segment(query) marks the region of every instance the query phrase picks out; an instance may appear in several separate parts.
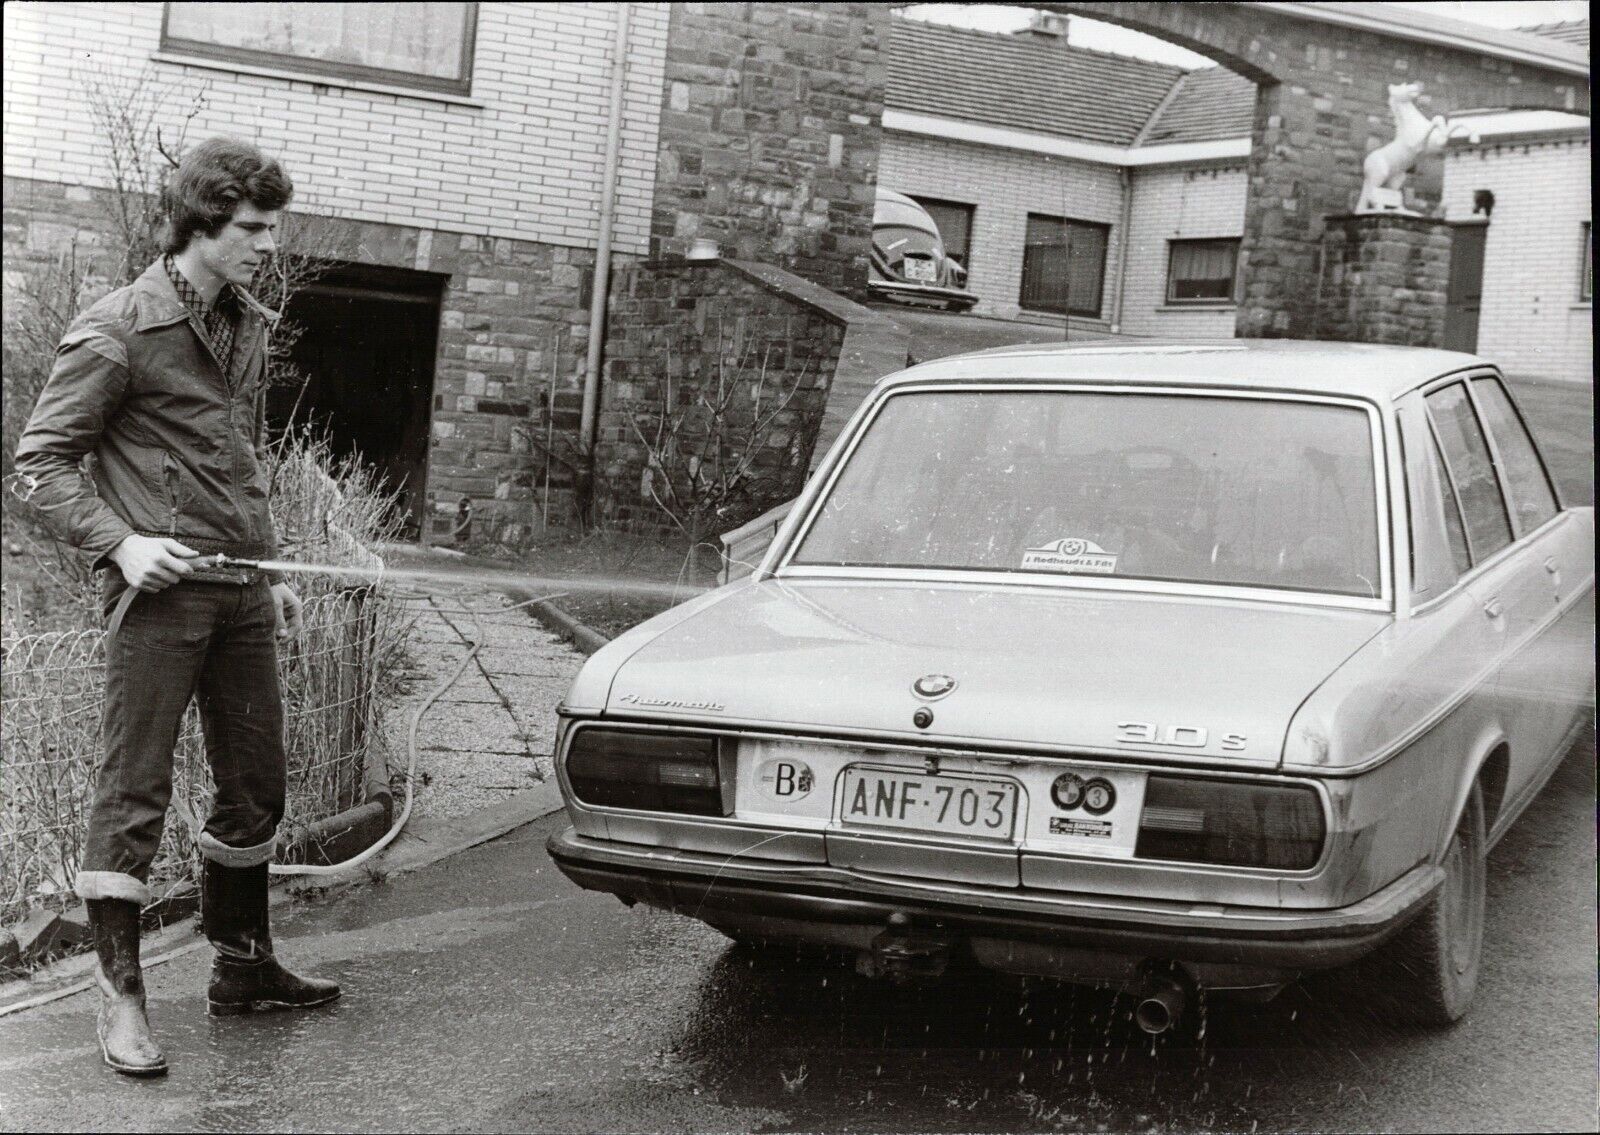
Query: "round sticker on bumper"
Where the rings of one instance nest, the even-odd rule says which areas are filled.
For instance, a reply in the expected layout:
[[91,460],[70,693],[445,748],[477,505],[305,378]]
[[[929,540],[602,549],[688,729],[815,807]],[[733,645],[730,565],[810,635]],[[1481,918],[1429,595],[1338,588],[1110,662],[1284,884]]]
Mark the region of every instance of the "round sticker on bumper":
[[791,759],[778,759],[764,762],[758,770],[757,781],[763,794],[770,799],[782,803],[796,802],[807,796],[814,786],[814,777],[811,769],[803,762]]

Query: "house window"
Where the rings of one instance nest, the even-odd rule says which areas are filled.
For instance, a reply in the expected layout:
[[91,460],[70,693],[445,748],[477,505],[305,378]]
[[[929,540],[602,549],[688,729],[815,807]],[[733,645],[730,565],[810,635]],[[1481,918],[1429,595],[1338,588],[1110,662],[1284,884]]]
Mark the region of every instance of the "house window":
[[946,254],[956,260],[964,267],[970,267],[971,235],[974,205],[917,196],[913,197],[926,211],[938,227]]
[[469,92],[477,4],[456,2],[394,3],[167,3],[162,36],[162,50],[229,61],[463,94]]
[[1580,274],[1580,300],[1584,302],[1592,302],[1592,226],[1590,222],[1584,222],[1582,226],[1583,230],[1583,261]]
[[1027,218],[1020,303],[1024,309],[1066,313],[1098,318],[1100,314],[1109,225],[1072,219],[1031,214]]
[[1169,265],[1166,300],[1167,304],[1216,304],[1233,302],[1239,245],[1239,238],[1228,239],[1174,240],[1169,243]]

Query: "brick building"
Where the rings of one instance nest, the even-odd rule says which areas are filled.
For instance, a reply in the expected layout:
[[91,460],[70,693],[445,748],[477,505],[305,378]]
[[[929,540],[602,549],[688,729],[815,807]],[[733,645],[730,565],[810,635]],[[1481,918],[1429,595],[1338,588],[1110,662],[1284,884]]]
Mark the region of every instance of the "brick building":
[[[1232,338],[1236,330],[1239,249],[1245,226],[1256,84],[1219,66],[1192,71],[1068,46],[1061,16],[1014,34],[987,33],[896,18],[892,34],[879,182],[924,202],[950,236],[984,315],[1059,320],[1064,308],[1083,331],[1134,336]],[[1444,164],[1444,216],[1469,228],[1487,221],[1476,340],[1468,342],[1452,321],[1453,346],[1482,350],[1520,373],[1586,381],[1591,367],[1589,244],[1589,133],[1586,119],[1548,112],[1475,113],[1463,119],[1481,139],[1453,141]],[[1033,263],[1062,255],[1063,228],[1073,236],[1067,289],[1042,287]],[[1525,29],[1587,48],[1587,21]],[[1486,188],[1497,195],[1493,219],[1473,209],[1474,196]],[[1387,123],[1372,126],[1382,139]]]

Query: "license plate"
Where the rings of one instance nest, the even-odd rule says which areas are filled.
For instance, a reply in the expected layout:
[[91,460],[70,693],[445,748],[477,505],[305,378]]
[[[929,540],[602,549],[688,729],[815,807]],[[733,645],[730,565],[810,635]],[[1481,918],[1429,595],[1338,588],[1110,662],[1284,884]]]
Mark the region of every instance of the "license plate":
[[926,283],[932,283],[936,280],[937,272],[936,265],[932,260],[924,259],[915,259],[908,257],[902,260],[904,274],[909,280]]
[[838,817],[841,824],[940,833],[1000,840],[1011,840],[1016,819],[1018,788],[1014,782],[951,776],[934,776],[911,772],[853,766],[844,770]]

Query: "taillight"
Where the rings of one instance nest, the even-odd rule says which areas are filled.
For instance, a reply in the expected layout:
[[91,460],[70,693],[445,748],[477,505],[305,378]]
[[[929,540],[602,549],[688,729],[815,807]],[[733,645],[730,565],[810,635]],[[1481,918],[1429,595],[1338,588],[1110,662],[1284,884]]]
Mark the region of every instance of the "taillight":
[[565,765],[574,794],[583,804],[702,815],[725,815],[716,740],[712,737],[590,728],[576,731]]
[[1301,870],[1312,867],[1319,857],[1326,829],[1317,793],[1309,787],[1151,775],[1147,782],[1135,857],[1226,865]]

